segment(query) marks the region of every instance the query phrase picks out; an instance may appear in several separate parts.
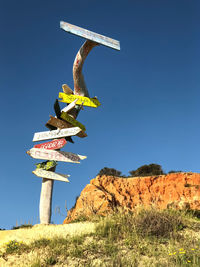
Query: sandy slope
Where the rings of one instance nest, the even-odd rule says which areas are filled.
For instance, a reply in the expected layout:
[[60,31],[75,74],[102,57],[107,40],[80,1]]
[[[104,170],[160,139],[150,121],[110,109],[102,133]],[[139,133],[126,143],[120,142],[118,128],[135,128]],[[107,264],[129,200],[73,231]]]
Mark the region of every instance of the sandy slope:
[[[2,253],[5,249],[5,244],[11,240],[17,240],[18,242],[22,241],[27,244],[28,244],[35,240],[42,238],[51,238],[56,236],[61,237],[80,235],[94,232],[95,227],[95,223],[87,222],[80,222],[76,223],[61,225],[35,225],[34,227],[27,229],[8,230],[4,231],[0,231],[0,250]],[[26,267],[31,265],[29,264],[38,258],[42,259],[46,257],[45,249],[42,250],[34,251],[24,254],[20,256],[16,255],[9,255],[6,260],[0,256],[0,266],[3,267],[15,266],[18,267]],[[57,266],[64,266],[62,265],[54,265]]]
[[66,237],[66,236],[81,235],[86,233],[90,233],[94,232],[94,228],[95,224],[90,222],[78,222],[80,223],[76,223],[61,225],[35,225],[34,227],[27,229],[8,230],[0,231],[0,249],[2,250],[5,243],[10,241],[11,240],[23,241],[23,242],[27,244],[34,240],[44,237],[47,238],[51,238],[55,236]]

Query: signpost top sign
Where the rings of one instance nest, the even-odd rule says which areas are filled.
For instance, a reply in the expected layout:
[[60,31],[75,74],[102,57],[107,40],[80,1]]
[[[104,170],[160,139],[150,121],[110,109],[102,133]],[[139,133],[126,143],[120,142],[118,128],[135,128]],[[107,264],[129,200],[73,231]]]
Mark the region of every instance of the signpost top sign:
[[60,28],[61,28],[67,32],[77,35],[84,38],[98,43],[109,47],[118,50],[120,50],[120,42],[116,40],[110,38],[96,33],[85,29],[68,23],[63,21],[61,21],[60,24]]

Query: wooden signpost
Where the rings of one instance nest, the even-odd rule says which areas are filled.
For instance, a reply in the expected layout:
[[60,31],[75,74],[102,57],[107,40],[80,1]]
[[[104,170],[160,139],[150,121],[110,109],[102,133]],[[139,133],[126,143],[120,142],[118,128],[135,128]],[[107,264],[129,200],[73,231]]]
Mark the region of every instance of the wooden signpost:
[[58,180],[68,182],[69,175],[60,174],[55,172],[57,161],[77,163],[86,158],[86,156],[79,155],[68,152],[58,151],[61,148],[66,144],[66,140],[72,143],[74,143],[71,137],[72,136],[76,135],[80,137],[87,137],[85,126],[76,120],[79,113],[83,106],[93,107],[95,108],[101,105],[97,98],[89,98],[89,95],[82,71],[83,64],[87,56],[92,49],[99,44],[107,46],[120,51],[120,45],[119,41],[110,38],[87,30],[71,24],[61,21],[59,26],[65,31],[86,38],[86,40],[79,50],[75,58],[73,66],[73,70],[74,90],[73,90],[66,84],[62,84],[63,93],[59,93],[60,101],[69,104],[61,110],[58,100],[55,101],[54,106],[56,117],[50,116],[50,120],[44,125],[51,130],[49,131],[34,133],[33,142],[51,139],[56,139],[52,141],[36,145],[26,153],[36,159],[43,159],[48,161],[46,162],[38,163],[37,168],[33,173],[37,176],[42,178],[42,185],[41,190],[39,211],[40,213],[40,224],[49,224],[51,220],[52,201],[52,197],[54,180]]
[[72,124],[74,126],[76,126],[80,128],[84,131],[86,131],[86,130],[85,126],[76,120],[71,116],[66,113],[67,112],[62,112],[61,114],[61,118]]
[[69,152],[58,151],[45,149],[35,148],[33,148],[26,152],[32,157],[38,159],[51,160],[69,162],[76,163],[80,163],[80,161],[88,157],[80,155],[79,155]]
[[56,130],[40,132],[34,134],[33,141],[33,142],[38,141],[46,140],[55,138],[59,138],[67,136],[71,136],[75,135],[81,131],[82,130],[78,127],[72,127],[74,128],[70,128],[59,130],[61,129]]
[[[73,125],[67,122],[54,117],[50,115],[50,120],[46,123],[49,125],[51,125],[57,128],[62,129],[74,127]],[[83,137],[87,137],[87,134],[83,131],[79,131],[81,132],[77,133],[77,136],[83,138]]]
[[60,149],[66,145],[67,143],[67,142],[64,138],[62,139],[55,139],[52,141],[40,144],[34,145],[34,148],[52,149],[57,150],[55,149]]
[[50,171],[48,171],[40,169],[37,169],[34,171],[33,172],[36,176],[49,179],[54,180],[64,181],[65,182],[69,182],[69,180],[67,178],[71,175],[65,175],[57,173]]
[[99,99],[95,98],[90,98],[78,95],[68,94],[60,92],[59,93],[59,98],[62,98],[62,100],[58,100],[61,102],[70,103],[77,99],[79,100],[75,103],[78,105],[82,105],[90,107],[92,107],[96,108],[102,104],[97,100]]

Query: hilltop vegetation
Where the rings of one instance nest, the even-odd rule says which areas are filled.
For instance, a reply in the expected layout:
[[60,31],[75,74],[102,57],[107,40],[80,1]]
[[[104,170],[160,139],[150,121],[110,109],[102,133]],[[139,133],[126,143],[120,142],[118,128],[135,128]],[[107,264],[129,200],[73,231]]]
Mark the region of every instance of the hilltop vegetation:
[[[140,177],[158,175],[162,175],[166,174],[162,169],[161,165],[153,163],[148,165],[143,165],[138,168],[135,170],[129,171],[131,177]],[[101,176],[104,175],[122,177],[126,177],[126,176],[121,174],[121,171],[119,171],[113,168],[111,168],[105,167],[101,169],[97,175]],[[180,172],[182,171],[178,171],[172,170],[167,173],[173,173]]]
[[[132,213],[126,213],[121,210],[117,210],[114,214],[103,217],[95,217],[85,218],[90,222],[85,222],[85,226],[88,230],[65,236],[67,232],[60,233],[60,235],[49,235],[27,242],[25,237],[21,243],[20,240],[12,240],[6,244],[1,250],[1,260],[9,266],[10,261],[15,262],[15,266],[30,266],[34,267],[61,266],[112,266],[121,267],[137,266],[141,267],[145,266],[158,267],[200,266],[200,221],[194,213],[184,211],[168,210],[160,211],[153,208],[146,210],[141,208]],[[81,230],[79,225],[84,226],[84,223],[75,223],[64,226],[69,228],[76,227]],[[23,231],[33,231],[34,227],[31,229],[23,229]],[[43,226],[46,227],[54,227],[52,226]]]

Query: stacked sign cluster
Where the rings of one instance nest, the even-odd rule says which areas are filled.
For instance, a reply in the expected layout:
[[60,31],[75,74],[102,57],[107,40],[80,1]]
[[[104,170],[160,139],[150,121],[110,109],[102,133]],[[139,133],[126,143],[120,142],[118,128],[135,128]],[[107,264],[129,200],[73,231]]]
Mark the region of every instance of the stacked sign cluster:
[[74,95],[72,90],[65,84],[62,87],[64,91],[59,93],[60,102],[68,103],[67,107],[61,110],[59,104],[58,100],[55,101],[54,108],[56,116],[50,116],[50,118],[46,125],[50,130],[50,131],[39,132],[34,134],[33,141],[42,141],[46,140],[53,139],[52,141],[39,144],[35,145],[32,149],[26,152],[32,157],[38,159],[43,159],[48,161],[37,164],[37,168],[33,172],[36,176],[49,179],[64,181],[69,182],[67,178],[70,175],[65,175],[54,172],[55,166],[57,165],[57,161],[69,162],[74,163],[81,163],[79,162],[87,157],[69,152],[60,151],[60,149],[66,145],[67,141],[72,142],[71,136],[77,136],[82,138],[87,136],[85,126],[76,120],[69,112],[77,105],[93,107],[98,107],[100,103],[97,98],[90,98],[77,95]]

